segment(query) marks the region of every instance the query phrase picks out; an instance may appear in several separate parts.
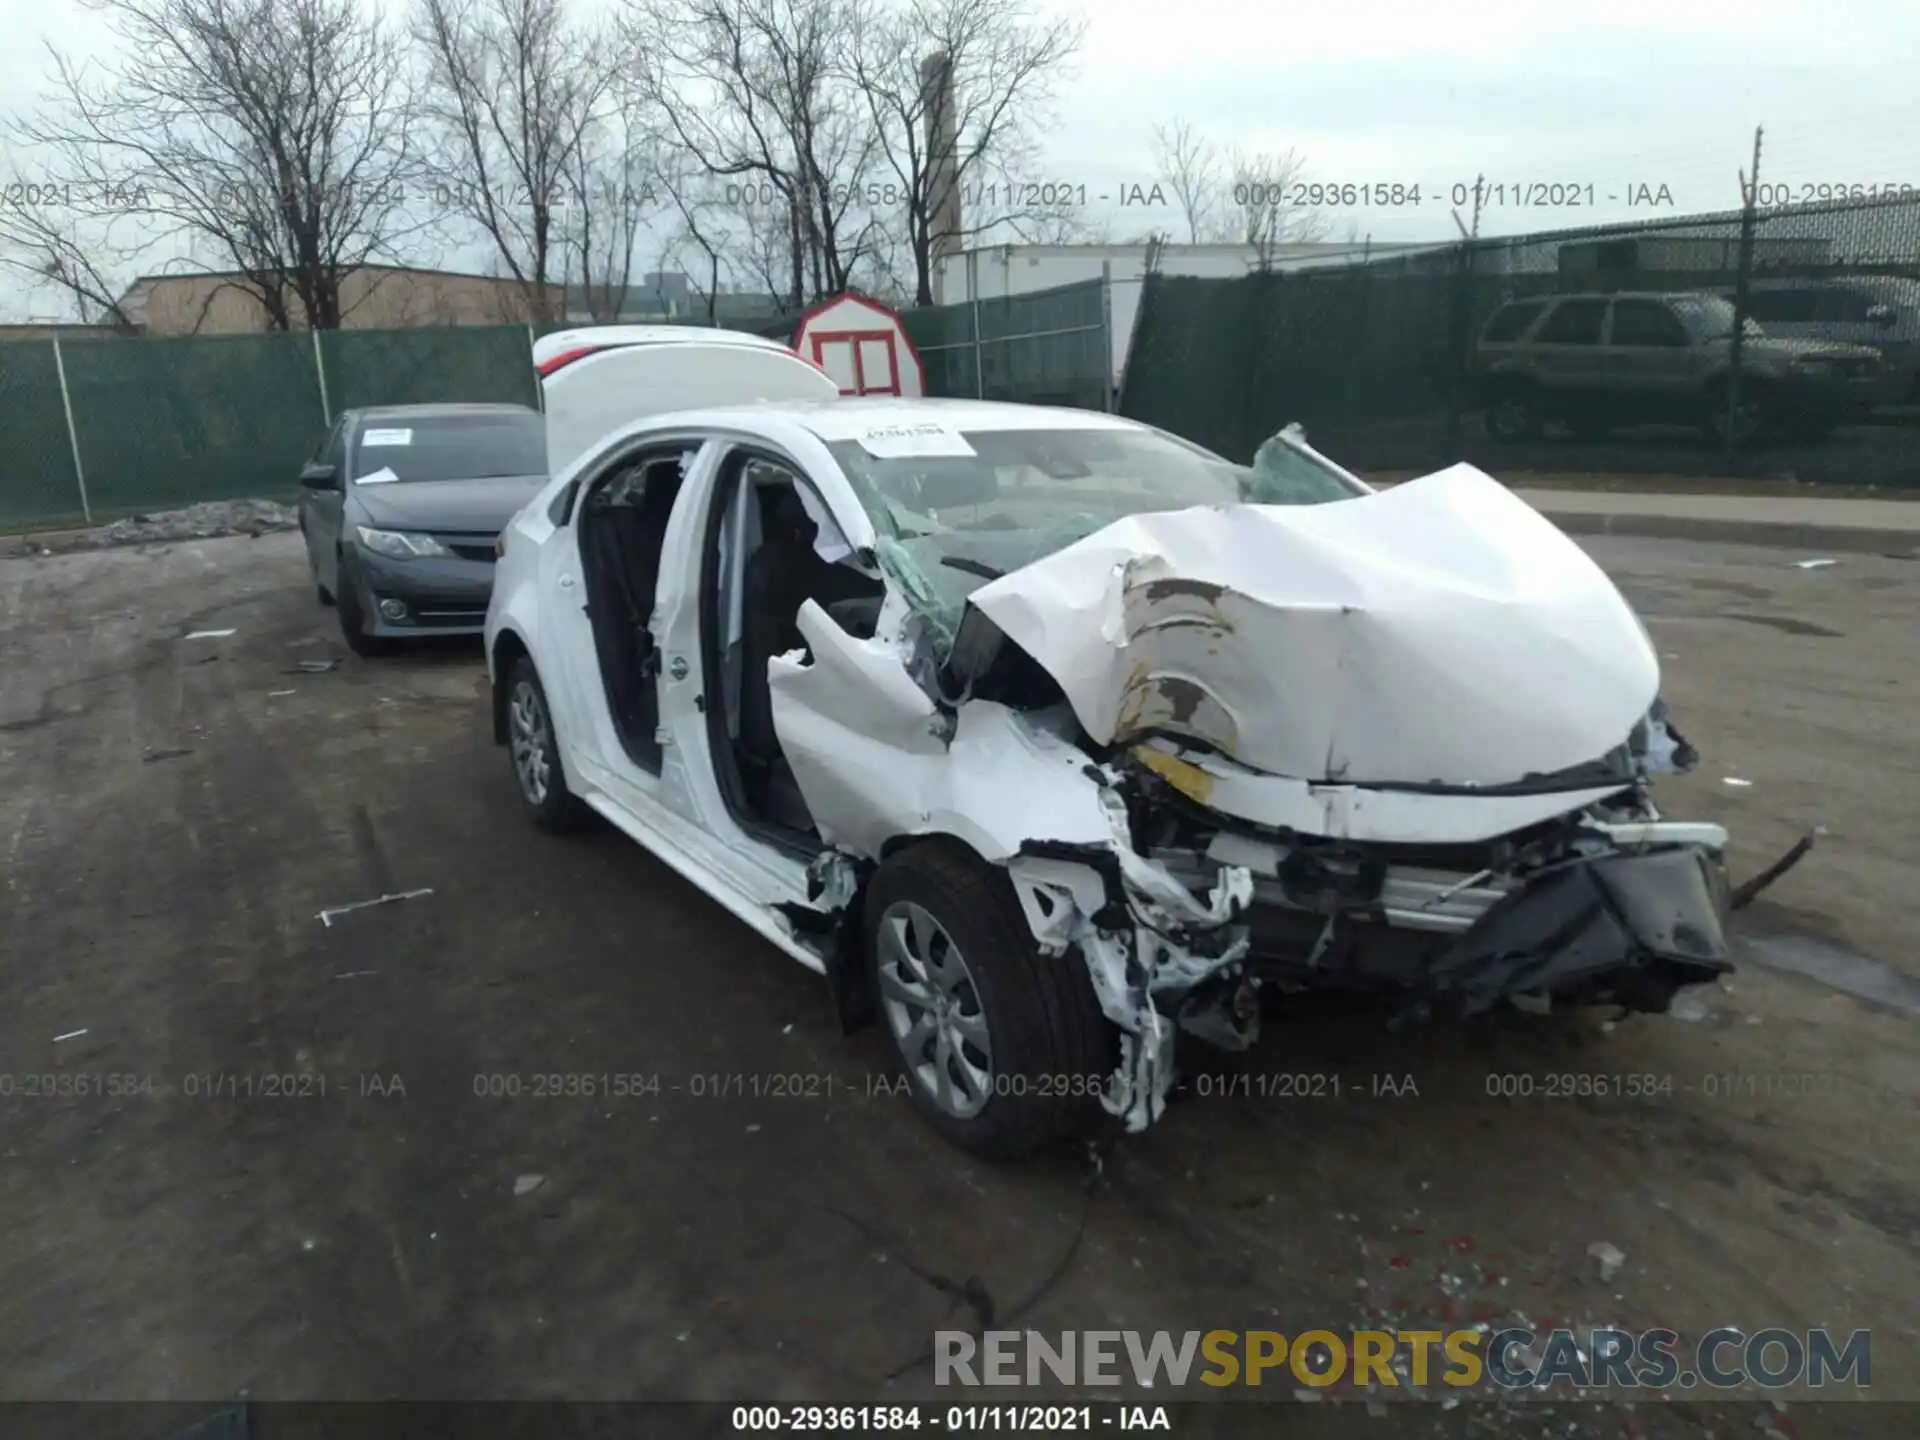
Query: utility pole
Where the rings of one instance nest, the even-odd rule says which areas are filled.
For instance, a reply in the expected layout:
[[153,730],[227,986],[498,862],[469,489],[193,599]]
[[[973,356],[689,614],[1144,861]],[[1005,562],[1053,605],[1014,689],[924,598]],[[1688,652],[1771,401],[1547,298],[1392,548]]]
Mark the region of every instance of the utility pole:
[[1474,202],[1470,227],[1462,221],[1457,209],[1450,212],[1462,238],[1450,316],[1452,364],[1456,365],[1444,443],[1446,464],[1453,464],[1459,461],[1459,439],[1464,408],[1470,403],[1473,384],[1470,325],[1470,288],[1484,192],[1484,176],[1477,176],[1473,189]]
[[1753,250],[1763,132],[1763,127],[1756,126],[1750,172],[1742,172],[1741,179],[1743,201],[1737,267],[1724,440],[1724,453],[1731,456],[1737,441],[1744,331],[1753,263]]

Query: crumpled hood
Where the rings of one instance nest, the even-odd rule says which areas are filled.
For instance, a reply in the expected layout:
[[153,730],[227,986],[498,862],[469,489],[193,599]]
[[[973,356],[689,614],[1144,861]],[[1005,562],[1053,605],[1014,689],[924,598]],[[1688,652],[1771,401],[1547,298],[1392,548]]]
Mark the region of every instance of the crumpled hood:
[[1378,494],[1316,506],[1229,505],[1130,517],[974,591],[970,601],[1056,679],[1088,734],[1104,745],[1163,731],[1197,738],[1252,768],[1287,777],[1366,784],[1508,785],[1595,761],[1622,744],[1657,696],[1659,666],[1645,629],[1603,571],[1553,524],[1485,473],[1464,463]]

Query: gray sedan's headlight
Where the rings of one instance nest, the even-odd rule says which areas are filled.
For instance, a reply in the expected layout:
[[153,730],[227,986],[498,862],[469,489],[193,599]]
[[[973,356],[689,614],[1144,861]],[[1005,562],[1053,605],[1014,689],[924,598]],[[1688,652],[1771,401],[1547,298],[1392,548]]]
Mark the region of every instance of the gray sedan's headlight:
[[364,548],[385,557],[402,560],[412,558],[441,557],[451,554],[446,547],[429,535],[381,530],[362,525],[355,528]]

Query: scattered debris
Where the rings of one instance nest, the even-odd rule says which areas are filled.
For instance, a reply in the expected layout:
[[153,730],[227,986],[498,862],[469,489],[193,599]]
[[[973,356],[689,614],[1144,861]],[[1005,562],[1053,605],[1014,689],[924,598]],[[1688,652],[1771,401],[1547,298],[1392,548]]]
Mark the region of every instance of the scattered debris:
[[189,748],[177,747],[150,750],[143,755],[143,763],[152,763],[168,759],[184,757],[195,753]]
[[339,973],[332,977],[336,980],[341,980],[378,975],[377,970],[357,970],[357,971]]
[[83,1036],[89,1033],[85,1027],[53,1037],[53,1043],[58,1043]]
[[1839,562],[1829,558],[1817,558],[1793,562],[1795,567],[1804,570],[1813,570],[1834,567]]
[[16,552],[33,548],[43,555],[76,551],[243,534],[256,538],[261,534],[298,528],[298,510],[293,506],[271,500],[241,500],[204,502],[177,509],[132,516],[90,529],[21,547]]
[[1728,776],[1723,778],[1723,783],[1729,786],[1739,788],[1751,788],[1753,782],[1739,777]]
[[1610,1243],[1603,1241],[1596,1241],[1588,1246],[1586,1253],[1598,1262],[1599,1277],[1603,1281],[1611,1281],[1618,1272],[1626,1259],[1625,1253]]
[[238,632],[233,627],[224,629],[195,631],[182,637],[187,640],[224,638],[232,636]]
[[759,1132],[762,1128],[759,1123],[753,1123],[746,1126],[746,1133],[751,1134]]
[[325,660],[298,660],[293,668],[283,673],[317,674],[326,673],[338,667],[339,661],[336,656]]
[[523,1196],[539,1188],[544,1182],[544,1175],[528,1173],[519,1176],[514,1180],[513,1190],[514,1196]]
[[1674,1019],[1691,1023],[1703,1021],[1709,1018],[1711,1013],[1704,1001],[1696,995],[1689,992],[1683,992],[1674,998],[1667,1013]]
[[373,899],[325,909],[315,916],[330,929],[334,917],[355,911],[413,898],[434,894],[432,888],[422,888],[384,895]]
[[279,698],[293,695],[297,693],[295,689],[290,688],[267,692],[267,698]]

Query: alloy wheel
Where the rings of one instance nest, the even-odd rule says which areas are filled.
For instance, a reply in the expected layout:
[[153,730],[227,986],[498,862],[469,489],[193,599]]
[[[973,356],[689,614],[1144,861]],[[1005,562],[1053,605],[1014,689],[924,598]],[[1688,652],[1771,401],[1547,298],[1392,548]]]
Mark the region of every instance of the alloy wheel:
[[526,800],[536,807],[545,803],[550,787],[549,754],[550,731],[543,699],[531,682],[523,680],[515,686],[509,701],[510,747],[515,772]]
[[987,1019],[973,976],[952,936],[926,908],[908,901],[899,901],[883,912],[878,929],[878,973],[883,1011],[909,1071],[941,1111],[961,1120],[978,1115],[993,1094],[992,1046]]

